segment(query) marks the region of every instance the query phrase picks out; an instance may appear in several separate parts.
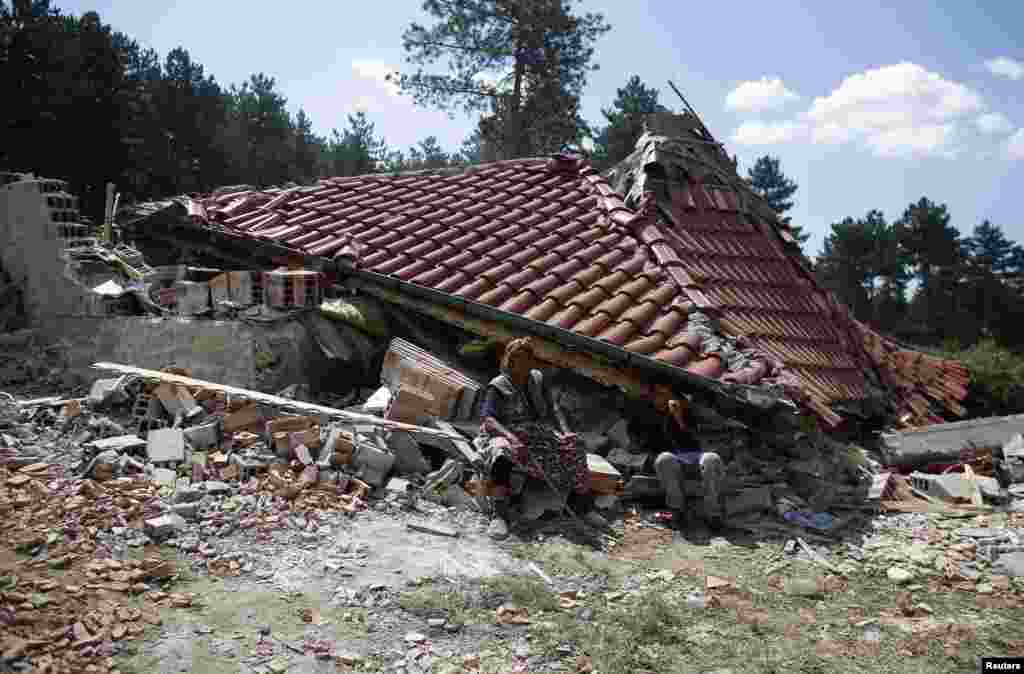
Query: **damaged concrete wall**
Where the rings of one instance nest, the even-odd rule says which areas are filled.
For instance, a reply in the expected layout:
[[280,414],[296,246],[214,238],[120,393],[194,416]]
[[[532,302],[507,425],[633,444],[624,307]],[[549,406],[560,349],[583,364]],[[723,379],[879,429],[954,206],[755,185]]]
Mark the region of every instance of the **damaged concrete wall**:
[[137,317],[50,317],[39,325],[46,334],[59,335],[65,346],[67,367],[72,375],[93,379],[100,375],[89,366],[96,361],[108,361],[155,369],[171,365],[187,368],[195,378],[249,388],[255,384],[254,349],[254,329],[244,323],[232,321],[200,321]]
[[66,242],[58,235],[60,223],[52,221],[52,210],[47,204],[44,188],[49,189],[48,184],[60,182],[35,179],[15,182],[0,188],[0,253],[4,269],[18,282],[23,284],[25,310],[31,322],[47,315],[71,315],[82,312],[87,303],[87,293],[64,277],[65,264],[60,257]]
[[66,367],[70,375],[91,380],[100,375],[89,366],[98,361],[115,362],[150,369],[158,369],[171,365],[187,368],[194,378],[240,387],[275,392],[295,383],[309,385],[313,392],[327,391],[344,392],[360,382],[344,363],[332,363],[324,357],[307,328],[300,322],[288,321],[264,325],[239,321],[222,321],[174,317],[162,318],[114,316],[102,318],[70,316],[51,316],[38,323],[39,331],[63,343]]

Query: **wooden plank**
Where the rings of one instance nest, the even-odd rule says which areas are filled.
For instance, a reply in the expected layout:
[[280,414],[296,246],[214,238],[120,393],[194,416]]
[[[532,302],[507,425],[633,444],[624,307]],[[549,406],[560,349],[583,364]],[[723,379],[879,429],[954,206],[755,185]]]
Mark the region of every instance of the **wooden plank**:
[[163,372],[114,363],[101,362],[91,365],[94,369],[138,376],[146,380],[181,385],[222,392],[228,395],[286,410],[323,415],[331,419],[337,419],[374,426],[455,440],[463,440],[462,436],[455,432],[456,438],[448,431],[395,422],[370,415],[361,414],[245,389]]

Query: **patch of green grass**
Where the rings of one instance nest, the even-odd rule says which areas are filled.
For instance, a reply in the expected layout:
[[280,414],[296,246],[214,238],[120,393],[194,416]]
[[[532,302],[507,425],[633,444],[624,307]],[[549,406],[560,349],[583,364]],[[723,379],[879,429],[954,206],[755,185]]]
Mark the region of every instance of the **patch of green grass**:
[[[213,636],[219,639],[235,639],[243,656],[253,652],[256,646],[259,626],[271,624],[275,640],[288,641],[300,638],[310,626],[300,615],[303,609],[315,609],[319,614],[322,628],[330,638],[340,643],[347,639],[363,638],[368,634],[365,610],[329,606],[302,594],[284,594],[259,590],[240,591],[217,578],[199,576],[187,582],[178,581],[173,591],[195,593],[196,603],[189,609],[162,608],[159,613],[164,625],[147,629],[145,642],[131,642],[136,652],[117,659],[117,666],[122,671],[143,674],[161,670],[161,657],[152,651],[153,640],[161,631],[178,632],[183,625],[202,624],[210,628]],[[209,638],[195,638],[187,632],[182,638],[192,642],[192,672],[203,674],[216,674],[237,669],[237,660],[211,653],[209,649]],[[147,602],[143,599],[137,599],[140,609]]]
[[261,350],[256,352],[254,359],[256,369],[260,371],[271,368],[276,364],[277,360],[274,354],[270,352]]
[[538,578],[530,576],[511,575],[493,577],[483,581],[483,587],[489,594],[507,597],[507,602],[529,609],[531,613],[539,611],[558,611],[558,598],[546,584]]
[[452,586],[443,580],[429,579],[418,587],[402,594],[399,600],[399,604],[404,610],[415,613],[430,611],[443,611],[450,622],[459,622],[463,623],[472,622],[478,618],[471,605],[465,589]]
[[[660,673],[718,670],[827,674],[846,672],[910,672],[928,674],[976,670],[975,657],[1009,653],[1014,641],[1024,645],[1024,609],[982,609],[975,594],[968,592],[929,592],[924,585],[916,589],[894,587],[880,570],[853,573],[845,588],[833,587],[820,599],[793,596],[773,587],[765,568],[783,558],[777,545],[715,547],[678,542],[663,549],[653,560],[639,562],[615,560],[585,549],[568,546],[523,546],[523,558],[536,560],[550,574],[605,573],[611,578],[645,575],[650,569],[693,569],[668,581],[651,581],[651,589],[611,601],[599,593],[585,598],[582,604],[591,609],[592,619],[583,623],[574,611],[551,610],[552,592],[548,603],[537,597],[539,581],[519,591],[519,603],[544,607],[544,614],[533,613],[532,643],[557,659],[559,645],[571,643],[575,654],[589,657],[599,672],[656,671]],[[921,639],[881,620],[888,614],[899,614],[895,595],[901,590],[912,592],[911,604],[927,603],[933,610],[935,632]],[[721,606],[699,609],[686,606],[686,593],[702,587],[707,574],[732,579],[739,591]],[[825,572],[816,565],[795,561],[774,573],[787,578],[817,579]],[[878,622],[882,640],[874,644],[865,641],[865,625],[858,626],[858,615]],[[969,639],[950,638],[941,625],[970,624],[976,631]]]

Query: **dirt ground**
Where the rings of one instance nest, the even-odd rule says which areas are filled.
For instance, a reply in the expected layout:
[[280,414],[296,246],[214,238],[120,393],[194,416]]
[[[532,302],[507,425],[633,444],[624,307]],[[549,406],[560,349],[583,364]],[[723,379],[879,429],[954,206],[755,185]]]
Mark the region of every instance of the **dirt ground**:
[[[279,525],[203,534],[202,545],[217,548],[208,559],[186,545],[127,547],[121,557],[94,560],[96,545],[55,543],[81,560],[65,569],[58,558],[31,557],[9,536],[0,547],[0,591],[6,602],[19,601],[17,616],[0,609],[0,671],[25,671],[18,656],[28,630],[12,636],[24,616],[33,616],[39,640],[60,641],[62,653],[91,653],[78,665],[73,654],[51,672],[222,673],[392,672],[396,674],[550,672],[625,674],[912,672],[978,672],[981,656],[1024,655],[1024,581],[991,574],[985,564],[975,580],[951,579],[943,570],[953,557],[974,559],[977,545],[960,542],[959,530],[999,527],[1024,534],[1024,517],[1002,513],[954,518],[940,514],[869,516],[835,541],[781,526],[776,518],[753,519],[716,536],[698,528],[679,532],[657,523],[650,512],[629,513],[606,534],[564,520],[549,519],[520,530],[500,544],[486,538],[486,518],[420,501],[416,511],[390,500],[351,515],[338,512],[288,513]],[[112,642],[74,641],[67,621],[81,620],[86,635],[119,634]],[[409,530],[411,521],[445,526],[459,531],[458,538]],[[786,547],[798,535],[810,542],[818,561]],[[911,569],[910,579],[889,579],[895,566]],[[225,576],[210,571],[225,568],[232,552],[241,556]],[[161,575],[161,560],[172,562],[173,575]],[[104,669],[90,669],[96,657],[106,658]]]
[[[932,582],[897,586],[876,569],[848,562],[846,577],[782,552],[784,539],[770,541],[733,531],[717,537],[702,531],[676,532],[654,524],[619,527],[610,553],[591,532],[553,521],[499,545],[474,532],[456,539],[407,531],[402,516],[372,512],[309,550],[274,550],[274,563],[251,575],[220,579],[203,574],[183,574],[173,589],[196,595],[189,609],[162,608],[163,622],[114,658],[121,672],[491,672],[655,672],[659,674],[710,672],[976,672],[982,655],[1024,655],[1024,612],[1019,585],[989,594],[955,590]],[[324,561],[353,553],[355,562],[339,571],[324,570]]]

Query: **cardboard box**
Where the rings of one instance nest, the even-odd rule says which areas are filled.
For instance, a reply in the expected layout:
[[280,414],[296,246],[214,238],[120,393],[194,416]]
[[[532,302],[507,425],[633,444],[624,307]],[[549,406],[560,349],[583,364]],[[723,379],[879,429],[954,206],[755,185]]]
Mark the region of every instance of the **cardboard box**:
[[433,395],[425,391],[402,383],[389,405],[386,415],[387,419],[404,423],[419,425],[430,416],[440,416],[437,402]]

